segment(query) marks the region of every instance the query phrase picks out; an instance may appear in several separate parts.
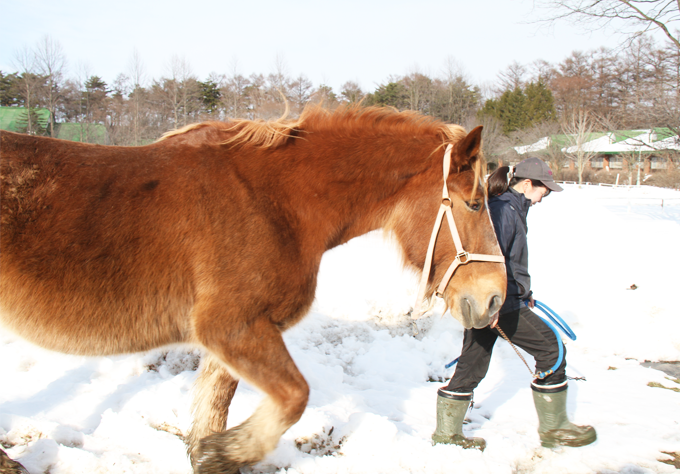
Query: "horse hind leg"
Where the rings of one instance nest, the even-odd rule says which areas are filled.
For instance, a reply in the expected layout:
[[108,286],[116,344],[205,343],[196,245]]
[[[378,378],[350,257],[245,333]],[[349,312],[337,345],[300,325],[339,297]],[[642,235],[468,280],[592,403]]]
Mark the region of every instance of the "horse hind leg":
[[193,418],[192,426],[187,439],[187,450],[195,470],[200,440],[212,434],[226,431],[226,426],[229,407],[238,385],[238,380],[231,375],[220,361],[210,353],[205,353],[202,359],[199,376],[195,383],[192,406]]
[[0,449],[0,474],[29,474],[27,470],[19,463],[9,458],[9,456],[3,451],[5,450]]
[[240,468],[257,463],[275,448],[280,438],[287,429],[299,420],[306,407],[309,394],[309,387],[292,360],[286,348],[278,328],[264,318],[247,325],[247,331],[221,340],[213,331],[204,337],[199,333],[203,343],[213,354],[217,354],[244,379],[267,395],[261,404],[245,422],[222,433],[211,434],[200,441],[196,458],[195,471],[200,474],[238,473]]

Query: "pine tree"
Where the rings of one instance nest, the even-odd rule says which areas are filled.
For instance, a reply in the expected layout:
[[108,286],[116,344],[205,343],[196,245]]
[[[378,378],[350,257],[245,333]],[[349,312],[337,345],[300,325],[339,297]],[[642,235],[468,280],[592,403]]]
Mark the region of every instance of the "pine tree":
[[19,104],[20,100],[17,96],[17,73],[4,74],[0,70],[0,106],[11,106]]
[[201,97],[202,103],[207,113],[212,114],[218,109],[221,98],[221,93],[218,84],[208,78],[205,82],[198,82],[201,90]]
[[380,85],[374,93],[368,95],[367,100],[367,105],[384,106],[390,106],[401,110],[405,108],[406,104],[407,93],[404,85],[398,82],[391,82],[385,85]]
[[543,82],[541,79],[536,83],[532,82],[527,85],[524,90],[527,100],[527,116],[531,126],[542,122],[554,122],[556,119],[556,112],[552,93]]
[[550,122],[555,120],[556,114],[552,93],[540,79],[537,83],[532,82],[526,85],[524,89],[518,86],[511,90],[507,90],[497,99],[488,99],[479,113],[481,116],[488,115],[498,119],[503,125],[503,133],[507,135],[518,130],[523,130],[543,122]]

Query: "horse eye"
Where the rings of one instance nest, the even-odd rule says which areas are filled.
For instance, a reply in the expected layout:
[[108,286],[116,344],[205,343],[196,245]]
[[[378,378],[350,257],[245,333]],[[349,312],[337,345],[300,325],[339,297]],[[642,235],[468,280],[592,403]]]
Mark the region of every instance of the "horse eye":
[[476,212],[480,210],[482,206],[482,204],[481,200],[474,200],[470,201],[466,201],[465,203],[468,209],[474,212]]

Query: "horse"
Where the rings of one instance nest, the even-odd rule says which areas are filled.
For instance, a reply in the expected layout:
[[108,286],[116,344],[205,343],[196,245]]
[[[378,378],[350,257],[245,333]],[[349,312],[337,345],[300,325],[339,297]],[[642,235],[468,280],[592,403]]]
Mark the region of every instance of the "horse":
[[[234,473],[263,459],[276,446],[282,434],[302,416],[310,389],[285,347],[281,333],[304,317],[313,303],[321,257],[328,250],[375,229],[387,229],[400,244],[405,265],[419,270],[424,264],[443,182],[450,192],[449,205],[465,249],[482,254],[501,255],[486,205],[484,178],[486,166],[481,150],[481,126],[471,132],[416,113],[369,107],[342,107],[332,112],[317,106],[307,109],[295,120],[203,122],[170,132],[152,144],[136,147],[101,146],[1,131],[0,323],[21,337],[44,348],[69,354],[97,356],[146,351],[165,346],[184,344],[201,348],[203,354],[192,402],[193,421],[186,444],[195,473]],[[451,313],[467,327],[485,327],[505,298],[506,272],[503,264],[482,261],[460,266],[442,295]],[[228,409],[240,378],[265,393],[264,401],[245,422],[226,431]],[[441,227],[427,274],[427,299],[457,253],[449,228]],[[442,157],[448,146],[451,171],[442,179]]]

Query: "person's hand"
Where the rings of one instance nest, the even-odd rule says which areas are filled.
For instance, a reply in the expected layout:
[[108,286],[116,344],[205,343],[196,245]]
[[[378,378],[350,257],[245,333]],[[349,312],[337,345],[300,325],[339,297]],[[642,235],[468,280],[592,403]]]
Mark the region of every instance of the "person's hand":
[[535,301],[533,297],[533,295],[530,295],[527,301],[528,303],[529,308],[532,308],[532,310],[535,306]]
[[497,312],[491,317],[490,324],[490,328],[495,328],[498,322],[499,317],[499,313]]

